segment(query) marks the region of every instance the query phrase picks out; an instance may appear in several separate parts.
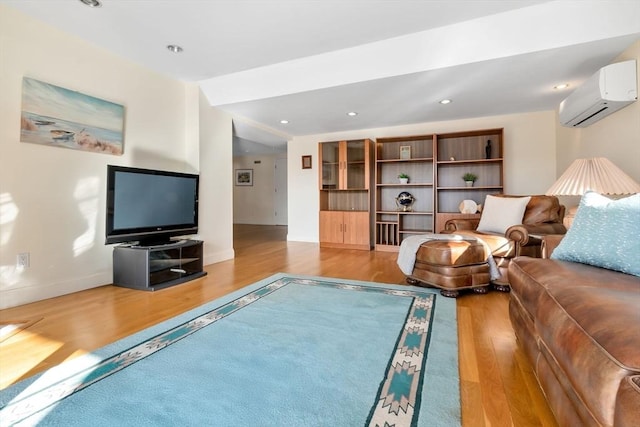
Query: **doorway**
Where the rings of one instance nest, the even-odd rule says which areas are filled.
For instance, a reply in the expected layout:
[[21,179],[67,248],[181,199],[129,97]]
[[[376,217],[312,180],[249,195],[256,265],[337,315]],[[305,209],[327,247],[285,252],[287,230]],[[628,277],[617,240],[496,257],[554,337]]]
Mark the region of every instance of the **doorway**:
[[277,158],[275,162],[274,171],[274,189],[275,193],[274,198],[274,217],[276,225],[288,225],[288,212],[287,179],[287,158]]

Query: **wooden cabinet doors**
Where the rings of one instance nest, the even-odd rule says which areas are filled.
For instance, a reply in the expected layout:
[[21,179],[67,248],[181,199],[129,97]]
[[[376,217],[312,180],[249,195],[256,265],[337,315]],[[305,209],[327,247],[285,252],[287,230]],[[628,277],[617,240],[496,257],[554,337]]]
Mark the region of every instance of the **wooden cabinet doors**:
[[320,211],[320,245],[326,247],[343,247],[358,248],[368,250],[370,246],[369,213],[356,211],[352,212],[346,211]]
[[367,159],[369,158],[370,140],[355,140],[353,141],[347,141],[325,142],[320,144],[319,154],[320,156],[320,190],[349,190],[368,189],[369,177],[369,169]]

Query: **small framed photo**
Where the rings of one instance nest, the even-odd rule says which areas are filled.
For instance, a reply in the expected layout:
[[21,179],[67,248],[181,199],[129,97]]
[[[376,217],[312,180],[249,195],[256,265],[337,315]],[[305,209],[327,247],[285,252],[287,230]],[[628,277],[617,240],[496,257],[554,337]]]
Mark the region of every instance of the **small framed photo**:
[[253,186],[253,169],[235,169],[235,186]]
[[400,146],[400,159],[403,160],[407,160],[411,159],[411,146]]
[[302,158],[302,169],[311,169],[312,167],[312,156],[310,155],[303,155]]

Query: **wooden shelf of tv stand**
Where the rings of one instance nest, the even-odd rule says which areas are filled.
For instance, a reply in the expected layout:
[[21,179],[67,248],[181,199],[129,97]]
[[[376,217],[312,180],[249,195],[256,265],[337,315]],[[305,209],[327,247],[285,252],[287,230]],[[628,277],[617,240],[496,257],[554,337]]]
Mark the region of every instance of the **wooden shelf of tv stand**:
[[181,240],[164,245],[150,246],[122,245],[114,247],[113,258],[113,285],[143,290],[153,291],[180,284],[207,275],[203,268],[203,242],[196,240]]

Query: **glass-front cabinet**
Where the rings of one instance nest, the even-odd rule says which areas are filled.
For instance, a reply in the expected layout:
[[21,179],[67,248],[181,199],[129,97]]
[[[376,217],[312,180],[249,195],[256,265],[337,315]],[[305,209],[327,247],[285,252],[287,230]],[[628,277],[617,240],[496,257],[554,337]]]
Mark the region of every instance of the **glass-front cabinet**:
[[372,241],[370,215],[372,200],[372,176],[370,169],[373,158],[372,143],[368,138],[359,140],[324,142],[319,143],[320,171],[320,245],[327,247],[344,247],[370,250]]
[[340,142],[327,142],[320,144],[320,155],[321,173],[320,180],[321,184],[320,189],[323,190],[339,189],[339,173],[341,169],[340,150]]
[[368,189],[368,169],[366,166],[366,160],[369,153],[370,140],[356,140],[354,141],[341,141],[320,143],[320,154],[322,167],[320,180],[321,184],[321,190],[331,190]]

